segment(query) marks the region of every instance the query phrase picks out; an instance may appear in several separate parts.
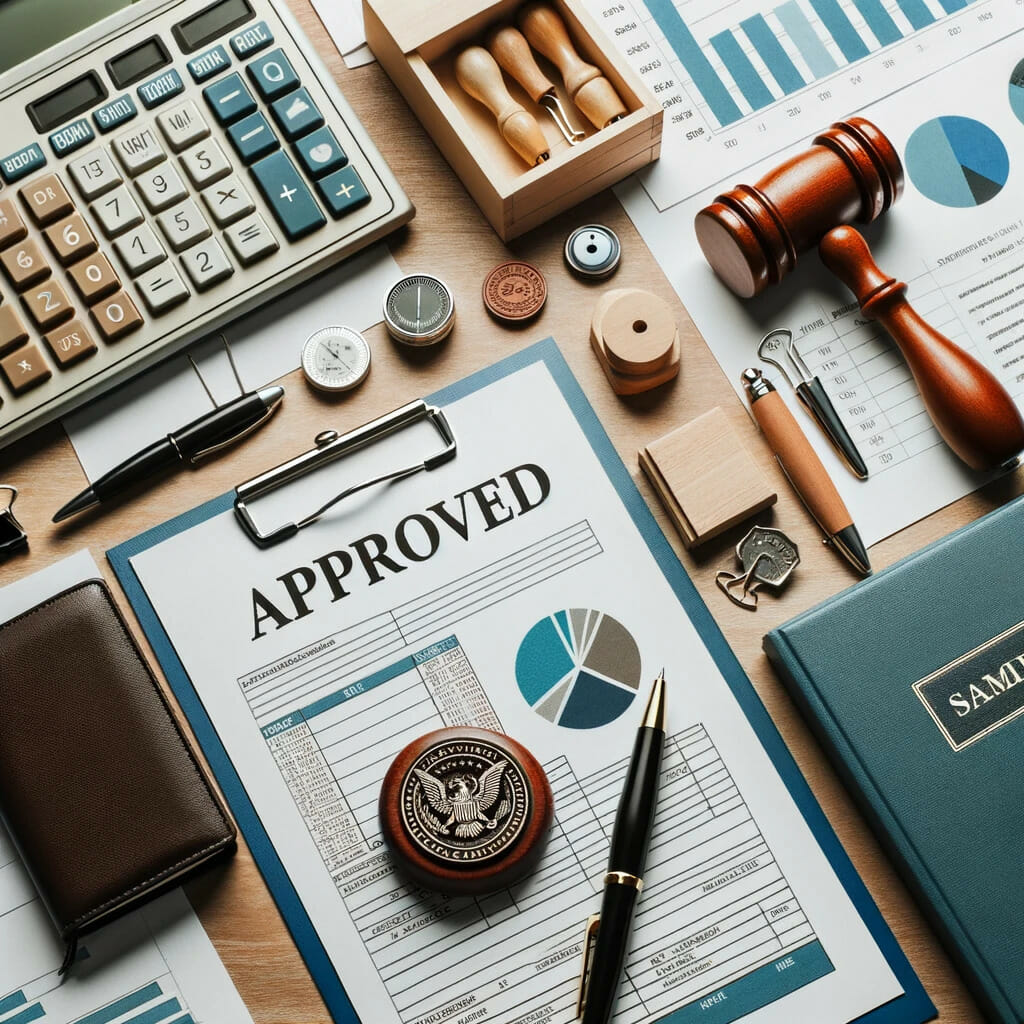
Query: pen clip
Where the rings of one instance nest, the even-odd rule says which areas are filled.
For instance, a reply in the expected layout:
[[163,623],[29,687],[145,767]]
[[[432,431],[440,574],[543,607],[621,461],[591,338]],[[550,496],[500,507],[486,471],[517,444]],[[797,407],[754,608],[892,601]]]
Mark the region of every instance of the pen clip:
[[593,957],[600,920],[600,914],[594,914],[589,917],[586,923],[583,944],[581,969],[578,988],[576,1008],[576,1018],[582,1018],[586,1003]]
[[195,453],[190,459],[190,463],[195,464],[205,458],[229,447],[239,442],[260,428],[276,410],[276,406],[270,406],[259,419],[237,434]]

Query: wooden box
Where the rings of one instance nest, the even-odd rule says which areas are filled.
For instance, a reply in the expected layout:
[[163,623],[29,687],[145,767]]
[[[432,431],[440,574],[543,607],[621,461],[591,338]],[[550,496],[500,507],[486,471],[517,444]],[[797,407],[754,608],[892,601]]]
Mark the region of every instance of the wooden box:
[[600,69],[615,88],[628,111],[626,116],[598,131],[570,101],[557,69],[535,52],[537,63],[554,84],[565,111],[587,138],[571,147],[544,110],[532,102],[518,83],[505,73],[504,82],[512,97],[535,116],[550,145],[550,159],[531,168],[503,141],[490,110],[461,90],[454,73],[454,57],[468,44],[483,44],[484,34],[493,27],[514,23],[520,0],[364,0],[365,27],[369,46],[500,237],[507,242],[655,160],[660,152],[663,111],[657,100],[597,26],[578,0],[551,0],[551,5],[560,15],[580,56]]

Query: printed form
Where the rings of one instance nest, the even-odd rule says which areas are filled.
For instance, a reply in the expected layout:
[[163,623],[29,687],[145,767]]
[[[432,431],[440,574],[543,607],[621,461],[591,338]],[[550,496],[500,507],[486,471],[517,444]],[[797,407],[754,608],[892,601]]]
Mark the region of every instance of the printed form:
[[[364,496],[282,544],[260,551],[226,511],[133,556],[130,563],[222,740],[362,1021],[374,1024],[568,1024],[573,1020],[584,922],[598,907],[611,825],[650,680],[665,664],[669,725],[656,825],[616,1023],[752,1020],[775,1024],[803,1020],[842,1024],[901,995],[897,981],[643,539],[544,361],[535,362],[444,407],[459,444],[455,460]],[[524,743],[542,763],[554,790],[555,820],[540,867],[523,883],[483,898],[452,898],[420,890],[396,873],[378,827],[378,789],[391,760],[410,741],[435,728],[464,723],[501,731]],[[363,451],[340,471],[347,483],[439,446],[427,428],[383,454]]]

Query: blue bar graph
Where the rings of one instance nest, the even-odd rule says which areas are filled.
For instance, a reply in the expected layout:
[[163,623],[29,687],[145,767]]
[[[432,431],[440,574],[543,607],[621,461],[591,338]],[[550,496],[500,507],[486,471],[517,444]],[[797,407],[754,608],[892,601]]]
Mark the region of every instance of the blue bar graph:
[[897,42],[902,38],[902,34],[894,21],[880,0],[854,0],[855,4],[871,31],[883,46]]
[[967,6],[968,0],[940,0],[940,3],[946,13],[954,13],[965,8]]
[[158,983],[154,982],[128,995],[127,995],[88,1015],[79,1019],[75,1024],[110,1024],[125,1013],[145,1004],[160,996],[162,991]]
[[837,0],[810,0],[812,6],[839,47],[847,61],[853,62],[867,56],[869,50],[840,6]]
[[0,1015],[5,1014],[16,1007],[24,1005],[27,1001],[23,991],[17,991],[0,999]]
[[674,5],[673,0],[645,0],[651,14],[714,115],[723,126],[740,119],[742,115],[738,106],[706,57]]
[[933,23],[935,19],[922,0],[898,0],[899,5],[910,23],[915,30],[922,29]]
[[787,0],[787,2],[776,8],[774,13],[808,65],[815,78],[823,78],[837,70],[837,65],[819,38],[810,22],[795,0]]
[[127,1019],[123,1024],[158,1024],[167,1020],[171,1016],[180,1012],[182,1008],[177,998],[172,998],[136,1016]]
[[43,1007],[40,1003],[35,1003],[24,1010],[7,1019],[3,1024],[27,1024],[39,1020],[45,1016],[45,1011]]
[[798,91],[806,84],[795,66],[779,42],[778,38],[761,15],[756,15],[741,22],[741,27],[765,63],[780,88],[787,94]]
[[710,43],[720,57],[747,101],[756,110],[772,104],[774,98],[768,89],[731,31],[726,30],[711,37]]
[[174,1020],[169,1023],[171,1024],[195,1024],[191,1015],[185,1015]]

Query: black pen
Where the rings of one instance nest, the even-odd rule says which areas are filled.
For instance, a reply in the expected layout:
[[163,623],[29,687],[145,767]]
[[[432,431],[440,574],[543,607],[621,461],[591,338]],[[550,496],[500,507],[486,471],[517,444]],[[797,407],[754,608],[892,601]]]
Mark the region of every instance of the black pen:
[[195,462],[240,440],[263,424],[274,412],[283,398],[284,390],[279,386],[270,386],[258,391],[248,392],[200,417],[143,449],[102,476],[91,485],[64,505],[52,518],[55,523],[110,500],[131,488],[180,463]]
[[600,914],[592,916],[587,924],[577,1014],[585,1024],[607,1024],[611,1016],[627,952],[634,908],[643,886],[643,873],[655,815],[665,734],[665,686],[663,669],[653,686],[643,720],[639,728],[612,832],[608,870],[604,878],[604,889]]

